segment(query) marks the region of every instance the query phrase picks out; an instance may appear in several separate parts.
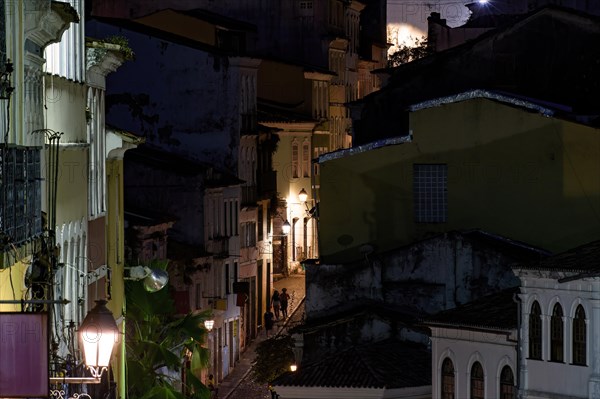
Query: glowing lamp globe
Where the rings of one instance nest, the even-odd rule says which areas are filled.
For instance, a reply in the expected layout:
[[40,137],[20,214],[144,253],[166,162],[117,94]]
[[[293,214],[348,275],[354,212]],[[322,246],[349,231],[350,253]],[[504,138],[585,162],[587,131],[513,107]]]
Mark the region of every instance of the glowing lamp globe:
[[84,360],[85,364],[91,372],[92,376],[99,379],[103,371],[108,368],[110,361],[114,345],[117,341],[119,335],[116,323],[112,313],[106,306],[107,300],[97,300],[96,305],[87,315],[79,328],[79,334],[83,348]]

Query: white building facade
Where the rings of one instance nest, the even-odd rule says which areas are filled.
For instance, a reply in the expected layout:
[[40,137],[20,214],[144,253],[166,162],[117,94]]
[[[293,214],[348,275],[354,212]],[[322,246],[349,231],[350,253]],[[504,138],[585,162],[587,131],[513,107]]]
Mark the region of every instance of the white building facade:
[[600,274],[597,267],[600,254],[600,243],[595,242],[552,257],[534,265],[525,265],[514,268],[514,272],[522,281],[520,298],[521,303],[519,377],[520,382],[520,395],[524,398],[582,398],[591,399],[600,397]]

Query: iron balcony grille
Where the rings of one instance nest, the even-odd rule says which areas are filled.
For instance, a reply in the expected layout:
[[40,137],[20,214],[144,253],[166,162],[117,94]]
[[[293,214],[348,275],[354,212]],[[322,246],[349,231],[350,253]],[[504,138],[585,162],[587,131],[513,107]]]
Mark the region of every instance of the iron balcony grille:
[[3,144],[0,148],[0,180],[2,184],[0,215],[0,227],[3,237],[3,244],[19,244],[42,234],[41,189],[41,167],[40,163],[41,149],[28,147],[8,147]]

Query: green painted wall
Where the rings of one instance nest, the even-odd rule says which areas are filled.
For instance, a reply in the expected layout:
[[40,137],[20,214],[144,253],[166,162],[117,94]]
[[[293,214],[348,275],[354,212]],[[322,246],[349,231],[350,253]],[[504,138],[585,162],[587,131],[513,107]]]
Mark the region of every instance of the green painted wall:
[[[487,99],[475,99],[412,112],[409,126],[413,133],[413,142],[385,147],[321,163],[320,248],[325,261],[343,261],[358,258],[360,245],[371,243],[379,250],[392,249],[424,237],[433,232],[477,228],[554,251],[565,250],[579,244],[600,238],[600,130],[549,117]],[[412,168],[414,163],[444,163],[448,165],[448,223],[422,224],[413,222]]]

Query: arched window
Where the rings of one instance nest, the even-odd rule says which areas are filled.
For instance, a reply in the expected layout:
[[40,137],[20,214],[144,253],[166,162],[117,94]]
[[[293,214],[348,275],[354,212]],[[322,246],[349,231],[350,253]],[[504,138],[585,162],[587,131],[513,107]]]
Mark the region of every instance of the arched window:
[[500,399],[515,399],[515,391],[514,376],[512,370],[509,366],[504,366],[501,372],[500,379]]
[[529,359],[542,359],[542,332],[541,309],[537,301],[532,304],[531,311],[529,317]]
[[442,370],[441,393],[441,399],[454,399],[455,387],[455,380],[454,367],[450,358],[446,358],[442,365]]
[[554,306],[551,318],[551,325],[550,329],[551,341],[551,346],[550,361],[563,362],[564,358],[564,339],[563,318],[563,314],[562,307],[558,303]]
[[471,399],[485,399],[484,384],[484,375],[482,366],[479,362],[475,362],[471,369]]
[[582,305],[579,305],[576,310],[574,319],[573,320],[573,345],[572,343],[573,358],[572,360],[573,364],[584,365],[586,364],[586,318],[585,311]]

